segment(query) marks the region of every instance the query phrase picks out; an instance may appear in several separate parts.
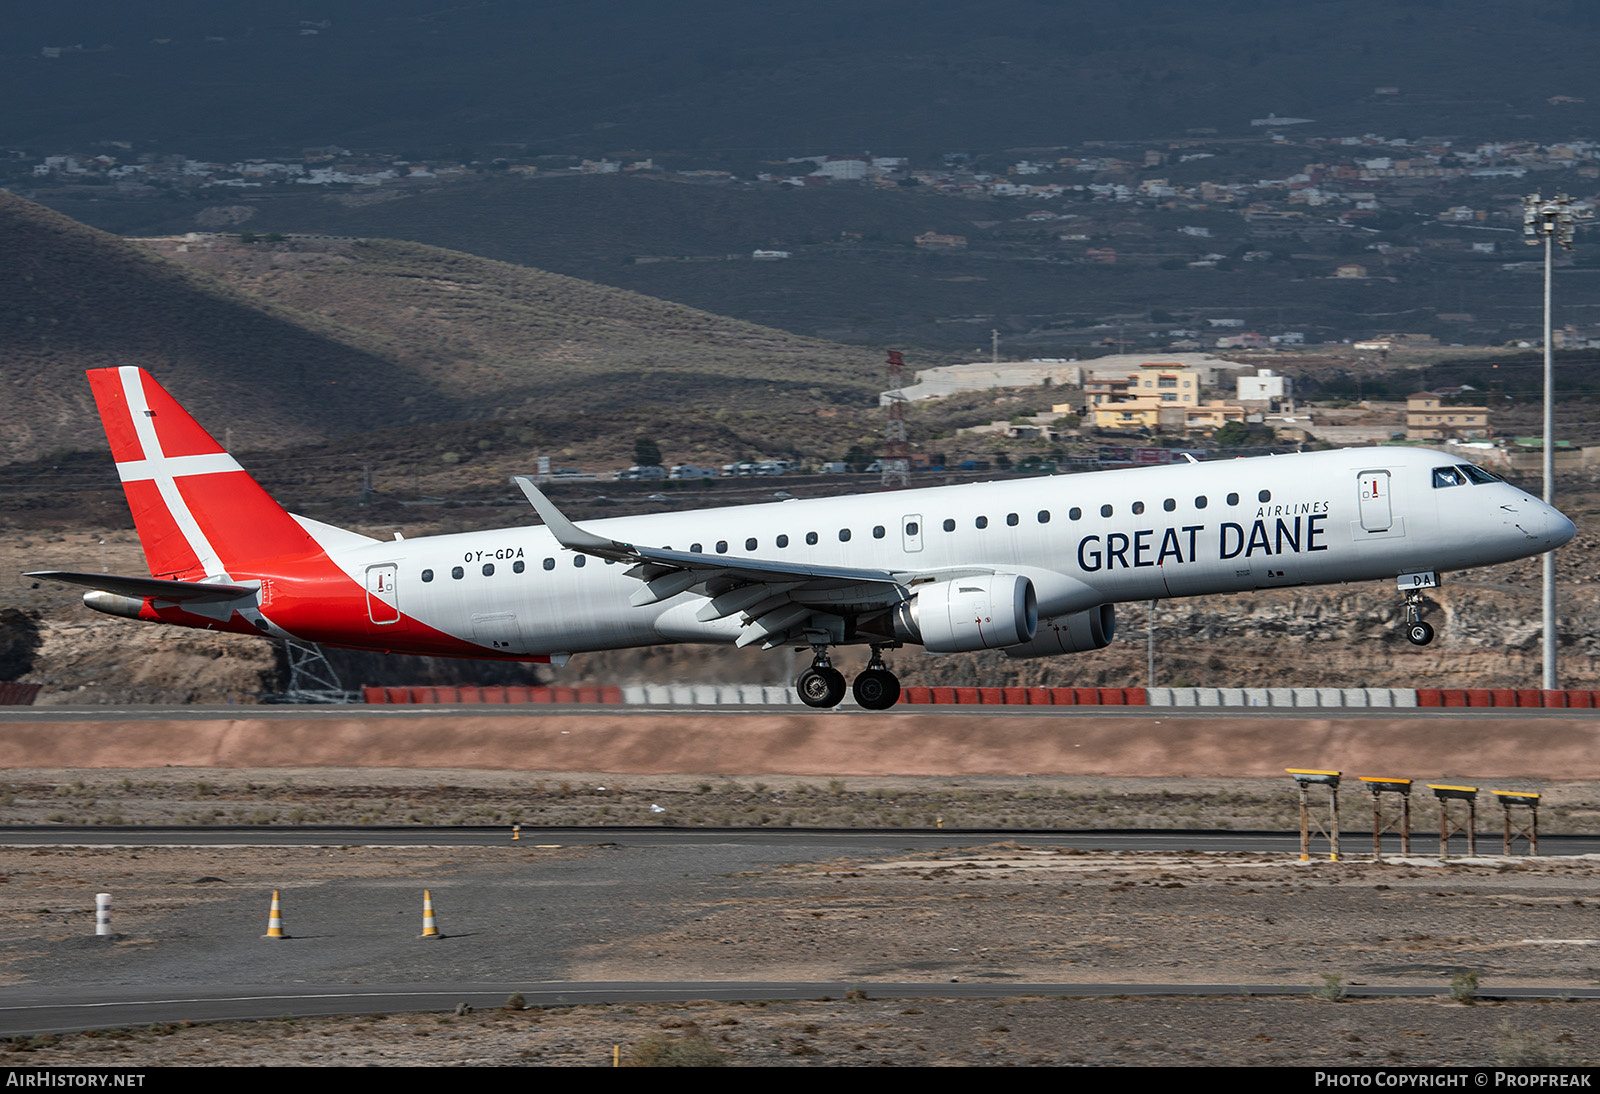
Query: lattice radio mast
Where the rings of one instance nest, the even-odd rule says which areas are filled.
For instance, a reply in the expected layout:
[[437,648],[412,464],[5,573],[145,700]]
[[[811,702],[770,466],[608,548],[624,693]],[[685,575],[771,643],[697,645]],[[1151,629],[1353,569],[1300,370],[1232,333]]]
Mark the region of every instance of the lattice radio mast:
[[889,389],[883,393],[882,400],[887,410],[882,465],[882,488],[887,489],[910,486],[909,475],[910,466],[905,417],[906,398],[902,390],[904,364],[901,350],[887,350],[887,358]]

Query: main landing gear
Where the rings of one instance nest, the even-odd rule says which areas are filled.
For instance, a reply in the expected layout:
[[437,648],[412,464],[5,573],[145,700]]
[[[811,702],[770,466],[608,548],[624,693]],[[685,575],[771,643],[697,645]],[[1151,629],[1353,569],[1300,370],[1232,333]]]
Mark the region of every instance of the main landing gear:
[[1404,618],[1404,629],[1407,640],[1415,645],[1426,646],[1435,638],[1435,629],[1421,618],[1425,601],[1425,589],[1438,586],[1437,573],[1401,575],[1400,585],[1405,595]]
[[[845,676],[831,666],[826,646],[813,646],[814,658],[812,666],[800,674],[796,684],[797,693],[804,704],[818,708],[836,707],[845,695]],[[865,709],[874,710],[888,709],[898,701],[901,689],[898,679],[884,665],[879,648],[873,647],[871,660],[865,670],[856,677],[852,689],[856,701]]]

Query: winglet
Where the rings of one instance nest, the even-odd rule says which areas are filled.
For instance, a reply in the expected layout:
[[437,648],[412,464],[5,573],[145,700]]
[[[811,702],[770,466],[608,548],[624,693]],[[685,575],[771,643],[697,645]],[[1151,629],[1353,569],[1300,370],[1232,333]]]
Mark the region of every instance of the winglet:
[[630,547],[583,530],[570,521],[526,476],[515,476],[513,480],[523,492],[541,519],[561,545],[571,550],[613,558],[632,558],[634,553]]

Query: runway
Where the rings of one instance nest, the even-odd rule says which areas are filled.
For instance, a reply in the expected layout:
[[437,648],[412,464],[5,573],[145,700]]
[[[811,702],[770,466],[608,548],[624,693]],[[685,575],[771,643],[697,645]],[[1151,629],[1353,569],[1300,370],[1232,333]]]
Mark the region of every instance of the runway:
[[[864,983],[860,981],[817,982],[689,981],[668,984],[636,982],[453,984],[422,989],[409,985],[371,985],[359,990],[334,984],[288,990],[274,986],[241,986],[225,991],[151,991],[142,989],[32,992],[0,987],[0,1037],[25,1037],[90,1029],[132,1028],[189,1021],[264,1021],[286,1017],[388,1014],[409,1011],[449,1013],[463,1003],[479,1011],[502,1007],[513,993],[522,995],[528,1007],[560,1007],[594,1004],[658,1002],[837,999],[865,989],[872,999],[991,999],[1037,996],[1075,998],[1249,996],[1306,996],[1316,990],[1310,986],[1259,983],[1233,984],[1121,984],[1057,982],[990,984],[923,982]],[[1530,1000],[1600,1000],[1600,988],[1503,987],[1484,998]],[[1348,987],[1346,998],[1432,998],[1448,995],[1448,990],[1437,985]]]
[[[1299,835],[1280,831],[958,829],[871,829],[663,827],[609,826],[605,827],[520,828],[516,842],[532,848],[608,845],[648,848],[723,846],[781,848],[812,856],[828,852],[879,854],[1020,841],[1030,847],[1112,852],[1298,855]],[[201,847],[234,848],[301,847],[433,848],[514,846],[507,826],[373,826],[351,827],[299,826],[62,826],[0,826],[0,847]],[[1540,857],[1600,855],[1600,835],[1544,835],[1540,837]],[[1362,861],[1371,859],[1371,831],[1353,829],[1341,832],[1343,858]],[[1438,856],[1437,835],[1412,833],[1412,857]],[[1480,858],[1500,853],[1499,835],[1479,832]],[[1391,834],[1383,836],[1383,854],[1399,856],[1400,838]],[[1464,835],[1454,836],[1454,857],[1463,857]],[[1325,858],[1326,840],[1316,838],[1316,858]]]
[[[337,829],[287,832],[258,829],[1,832],[13,912],[0,935],[0,951],[17,982],[0,987],[0,1037],[171,1022],[499,1007],[515,992],[533,1006],[635,1001],[840,998],[864,990],[874,998],[1306,994],[1323,962],[1349,960],[1351,996],[1442,996],[1449,978],[1416,963],[1379,967],[1404,953],[1374,954],[1371,925],[1332,912],[1357,957],[1330,956],[1314,926],[1296,926],[1312,885],[1351,910],[1372,905],[1372,884],[1427,899],[1467,896],[1459,924],[1482,920],[1482,899],[1532,885],[1493,860],[1448,865],[1418,857],[1388,864],[1297,862],[1292,836],[1250,833],[1075,833],[529,829],[515,845],[500,831]],[[31,875],[56,863],[86,895],[102,885],[112,891],[115,938],[94,938],[92,910],[82,906],[22,912]],[[1555,980],[1540,954],[1524,952],[1484,993],[1503,998],[1600,998],[1581,976]],[[417,896],[431,887],[445,938],[417,940]],[[262,940],[267,895],[282,886],[289,939]],[[1251,936],[1264,911],[1283,941],[1242,950],[1234,922]],[[1560,893],[1591,894],[1596,867],[1587,866]],[[1536,859],[1541,878],[1561,878],[1560,858]],[[1564,842],[1558,854],[1596,853],[1590,841]],[[1041,978],[1039,970],[1093,971],[1083,978]],[[1167,977],[1132,978],[1116,972],[1163,970]],[[786,975],[803,969],[830,969],[829,978]],[[637,971],[630,977],[589,975],[601,969]],[[164,857],[198,847],[202,857]],[[1106,950],[1108,932],[1127,941]]]

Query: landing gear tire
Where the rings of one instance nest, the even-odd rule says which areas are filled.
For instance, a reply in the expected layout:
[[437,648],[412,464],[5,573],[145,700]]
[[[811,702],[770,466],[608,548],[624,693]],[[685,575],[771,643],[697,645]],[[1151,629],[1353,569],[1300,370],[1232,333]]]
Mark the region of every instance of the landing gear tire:
[[853,694],[858,704],[865,709],[874,710],[883,710],[888,709],[896,704],[900,695],[901,689],[898,679],[886,669],[869,668],[857,676],[853,684]]
[[843,674],[829,666],[815,666],[804,671],[797,680],[796,689],[803,704],[816,708],[829,708],[837,706],[844,698],[846,683]]
[[[1424,588],[1408,588],[1405,593],[1404,618],[1404,629],[1407,640],[1414,645],[1422,646],[1429,645],[1435,636],[1434,628],[1422,619],[1425,602]],[[1426,587],[1437,587],[1438,582],[1436,574],[1426,575],[1429,583]]]

